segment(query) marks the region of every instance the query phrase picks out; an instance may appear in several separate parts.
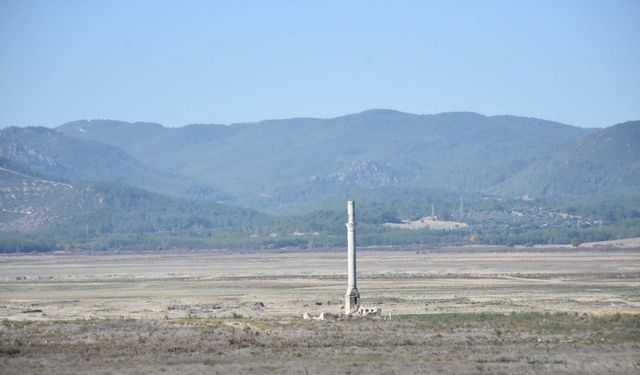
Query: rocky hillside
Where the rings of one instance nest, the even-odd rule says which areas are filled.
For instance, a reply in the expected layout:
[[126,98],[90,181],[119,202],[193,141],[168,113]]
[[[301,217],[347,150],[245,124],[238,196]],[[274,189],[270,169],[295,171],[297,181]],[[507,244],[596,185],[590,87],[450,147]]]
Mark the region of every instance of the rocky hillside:
[[266,216],[252,210],[212,203],[206,203],[165,196],[113,182],[87,183],[64,183],[36,177],[0,166],[0,232],[26,233],[30,232],[47,233],[72,237],[121,234],[170,232],[174,231],[187,232],[201,232],[224,228],[231,230],[249,228],[266,220]]
[[37,178],[12,170],[0,167],[0,232],[13,231],[27,232],[51,225],[57,222],[66,222],[81,203],[82,195],[71,185]]
[[[23,167],[31,174],[47,176],[57,180],[106,182],[116,182],[176,196],[187,196],[198,193],[203,187],[197,184],[197,179],[187,178],[179,174],[148,165],[136,159],[120,148],[98,141],[73,138],[51,129],[40,127],[29,127],[25,128],[9,127],[0,130],[0,158]],[[205,185],[207,193],[213,198],[224,198],[225,194]]]

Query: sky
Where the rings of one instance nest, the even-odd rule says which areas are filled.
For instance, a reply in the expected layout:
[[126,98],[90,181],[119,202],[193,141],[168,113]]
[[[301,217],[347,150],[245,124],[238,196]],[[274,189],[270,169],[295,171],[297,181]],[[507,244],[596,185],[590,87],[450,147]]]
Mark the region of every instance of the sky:
[[436,1],[254,1],[70,0],[66,1],[0,0],[0,126],[55,126],[78,119],[110,119],[157,122],[169,127],[196,123],[231,123],[295,117],[334,117],[373,108],[384,108],[422,114],[456,111],[473,111],[488,115],[509,114],[541,118],[586,127],[603,127],[630,120],[640,120],[640,0]]

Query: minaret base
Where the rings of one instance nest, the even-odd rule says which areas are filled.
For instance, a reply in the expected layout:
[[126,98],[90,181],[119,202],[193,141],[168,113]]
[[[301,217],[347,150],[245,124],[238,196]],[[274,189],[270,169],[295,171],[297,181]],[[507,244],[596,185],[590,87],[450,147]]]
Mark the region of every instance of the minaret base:
[[357,288],[349,288],[345,295],[345,315],[350,315],[358,312],[359,304],[360,300],[360,296],[359,292]]

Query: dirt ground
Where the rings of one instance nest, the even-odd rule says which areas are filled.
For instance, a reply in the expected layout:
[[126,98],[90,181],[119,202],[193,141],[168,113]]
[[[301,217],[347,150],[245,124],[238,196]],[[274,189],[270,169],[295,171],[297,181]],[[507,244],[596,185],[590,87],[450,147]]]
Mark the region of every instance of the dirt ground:
[[302,321],[302,313],[340,312],[346,281],[346,253],[341,251],[251,252],[191,252],[86,254],[0,255],[0,374],[75,373],[289,373],[293,374],[368,373],[632,373],[640,373],[640,248],[522,249],[492,247],[392,250],[361,250],[358,254],[358,283],[363,305],[382,308],[384,319],[321,321]]

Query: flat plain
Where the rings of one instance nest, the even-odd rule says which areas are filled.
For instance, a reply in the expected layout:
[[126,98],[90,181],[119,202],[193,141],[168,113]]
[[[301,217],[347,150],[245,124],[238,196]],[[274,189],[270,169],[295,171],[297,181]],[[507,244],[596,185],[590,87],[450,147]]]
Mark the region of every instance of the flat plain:
[[302,373],[489,373],[639,373],[640,364],[640,248],[518,248],[466,247],[404,249],[365,249],[358,251],[358,283],[363,305],[382,308],[382,318],[304,321],[301,314],[340,313],[346,282],[346,251],[235,252],[227,251],[175,251],[160,253],[70,253],[2,255],[0,266],[0,373]]

